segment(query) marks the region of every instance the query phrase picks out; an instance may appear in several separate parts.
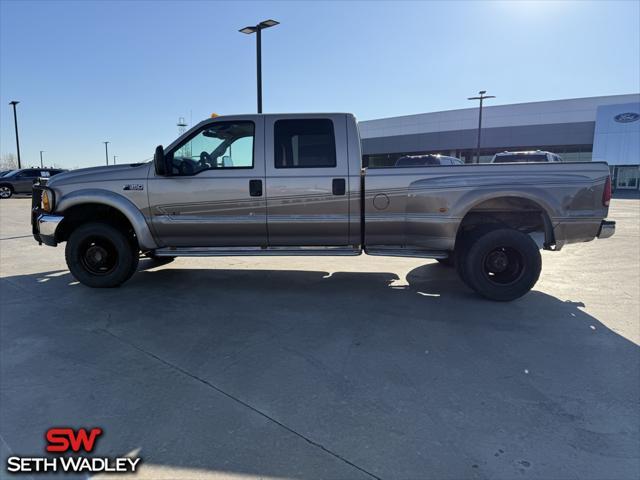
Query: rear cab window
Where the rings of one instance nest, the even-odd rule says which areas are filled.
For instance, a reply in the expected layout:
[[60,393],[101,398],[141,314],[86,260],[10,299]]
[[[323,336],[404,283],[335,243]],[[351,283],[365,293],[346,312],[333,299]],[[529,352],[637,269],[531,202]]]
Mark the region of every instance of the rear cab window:
[[275,168],[327,168],[336,167],[336,155],[335,138],[333,122],[329,119],[292,119],[290,120],[279,120],[274,123],[274,162]]

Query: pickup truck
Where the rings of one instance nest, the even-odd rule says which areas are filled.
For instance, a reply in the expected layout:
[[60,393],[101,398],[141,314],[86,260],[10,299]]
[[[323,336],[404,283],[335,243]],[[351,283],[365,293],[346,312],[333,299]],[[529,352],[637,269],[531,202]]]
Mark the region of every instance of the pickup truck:
[[606,163],[483,164],[363,169],[358,124],[352,114],[335,113],[327,114],[265,114],[222,116],[202,121],[165,148],[158,145],[152,162],[75,170],[35,184],[32,207],[33,235],[38,242],[53,246],[66,241],[65,256],[70,271],[79,282],[92,287],[116,287],[134,275],[141,253],[151,257],[261,255],[370,255],[430,258],[454,266],[464,283],[488,300],[509,301],[526,294],[535,284],[541,272],[540,248],[558,251],[566,244],[610,237],[615,231],[615,222],[605,220],[611,195],[609,171]]

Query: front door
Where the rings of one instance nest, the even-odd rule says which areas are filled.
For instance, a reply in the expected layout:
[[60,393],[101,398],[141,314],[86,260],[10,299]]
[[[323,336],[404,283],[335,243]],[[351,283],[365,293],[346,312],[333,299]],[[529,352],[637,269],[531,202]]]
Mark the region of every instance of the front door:
[[164,153],[171,159],[172,171],[170,176],[158,176],[153,170],[150,174],[148,185],[149,197],[149,216],[160,245],[181,247],[226,246],[267,246],[266,207],[264,192],[264,172],[263,139],[264,124],[261,118],[252,120],[228,120],[212,121],[196,129]]
[[346,120],[345,114],[311,116],[303,115],[265,117],[265,149],[267,180],[266,186],[267,200],[268,242],[270,246],[345,246],[349,244],[349,195]]

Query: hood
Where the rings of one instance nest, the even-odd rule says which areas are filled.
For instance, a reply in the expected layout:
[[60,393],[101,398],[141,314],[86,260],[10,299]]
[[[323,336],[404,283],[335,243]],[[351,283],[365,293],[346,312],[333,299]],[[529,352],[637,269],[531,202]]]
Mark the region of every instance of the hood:
[[131,180],[135,179],[146,178],[152,162],[125,164],[116,165],[84,168],[61,173],[50,178],[47,185],[52,187],[57,186],[75,183],[85,183],[106,181],[119,180]]

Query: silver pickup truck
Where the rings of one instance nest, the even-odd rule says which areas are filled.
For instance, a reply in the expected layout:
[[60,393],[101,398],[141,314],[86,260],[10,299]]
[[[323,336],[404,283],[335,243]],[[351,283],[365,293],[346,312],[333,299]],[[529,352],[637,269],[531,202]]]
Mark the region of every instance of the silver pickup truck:
[[616,223],[606,220],[611,192],[607,163],[573,163],[495,164],[374,168],[363,168],[357,122],[351,114],[329,114],[279,114],[223,116],[203,121],[165,148],[157,146],[153,162],[83,169],[62,174],[34,186],[32,217],[33,235],[38,242],[53,246],[66,241],[66,261],[71,272],[79,282],[92,287],[116,287],[135,273],[140,253],[152,257],[258,255],[374,255],[430,258],[455,266],[462,280],[482,296],[503,302],[520,297],[533,288],[541,271],[540,248],[559,251],[564,245],[612,236]]

